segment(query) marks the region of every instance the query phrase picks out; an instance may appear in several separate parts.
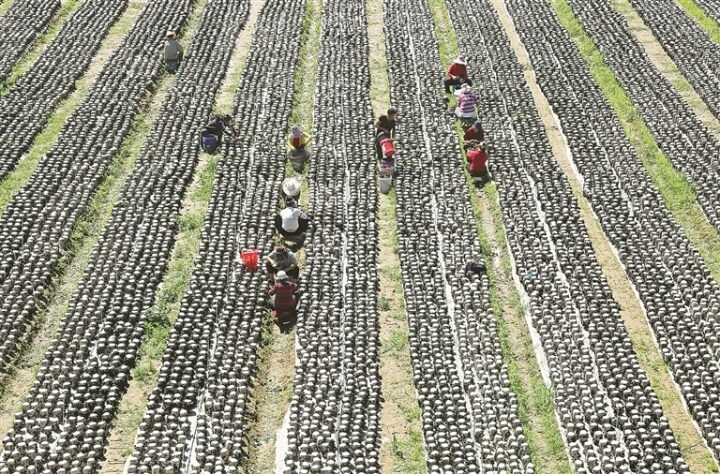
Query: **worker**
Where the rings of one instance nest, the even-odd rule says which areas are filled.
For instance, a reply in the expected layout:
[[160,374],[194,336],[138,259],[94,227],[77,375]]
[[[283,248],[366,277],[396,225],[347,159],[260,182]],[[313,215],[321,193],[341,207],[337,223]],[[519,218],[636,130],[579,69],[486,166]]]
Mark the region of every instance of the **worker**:
[[468,163],[467,167],[470,174],[473,178],[480,178],[484,181],[488,180],[489,176],[487,165],[488,161],[488,156],[485,150],[481,144],[477,142],[473,142],[467,150],[466,155]]
[[286,206],[275,218],[275,225],[278,232],[280,234],[284,237],[300,237],[307,231],[308,225],[308,216],[301,210],[297,207],[297,203],[294,199],[289,199],[286,204]]
[[299,269],[297,265],[297,260],[294,254],[283,245],[278,245],[275,250],[265,257],[266,261],[266,270],[270,276],[274,276],[277,272],[282,271],[294,279],[299,279]]
[[166,69],[169,73],[174,74],[178,69],[183,58],[184,52],[183,48],[176,39],[176,33],[170,30],[166,35],[166,40],[164,48],[164,58]]
[[290,280],[289,275],[283,271],[278,271],[275,277],[274,285],[268,292],[269,297],[268,304],[275,311],[275,315],[279,320],[290,319],[296,317],[298,298],[295,293],[300,284]]
[[310,136],[304,132],[297,126],[292,126],[287,141],[288,155],[294,170],[298,172],[302,172],[304,165],[309,158],[309,154],[306,147],[310,139]]
[[394,107],[390,107],[387,111],[386,115],[381,115],[375,123],[375,142],[377,155],[379,160],[383,159],[383,154],[381,146],[382,141],[389,138],[393,138],[396,124],[395,118],[398,111]]
[[463,138],[466,143],[471,141],[484,142],[484,131],[481,122],[478,120],[473,123],[473,125],[466,130]]
[[201,133],[201,145],[206,152],[213,153],[222,142],[224,135],[227,135],[234,139],[236,131],[232,127],[232,118],[228,115],[214,115],[205,126]]
[[477,108],[479,104],[479,101],[472,91],[472,89],[468,84],[464,84],[458,97],[457,102],[457,106],[455,110],[455,113],[458,118],[467,120],[477,117]]
[[286,202],[291,199],[297,202],[300,200],[301,188],[300,182],[294,177],[284,179],[281,185],[281,195]]
[[467,64],[465,56],[460,55],[452,63],[447,72],[448,77],[444,82],[446,94],[451,92],[451,86],[466,84],[472,86],[473,82],[469,79],[467,71]]
[[288,149],[294,152],[304,151],[311,137],[306,133],[298,126],[292,126],[288,138],[287,143]]

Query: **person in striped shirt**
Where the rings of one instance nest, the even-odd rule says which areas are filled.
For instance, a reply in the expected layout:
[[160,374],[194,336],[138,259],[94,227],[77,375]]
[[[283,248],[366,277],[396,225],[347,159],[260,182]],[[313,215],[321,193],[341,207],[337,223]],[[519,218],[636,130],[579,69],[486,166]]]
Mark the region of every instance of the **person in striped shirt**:
[[455,113],[458,118],[464,119],[477,118],[477,108],[479,104],[479,100],[472,91],[472,89],[469,85],[465,84],[462,89],[457,99],[457,106],[455,110]]

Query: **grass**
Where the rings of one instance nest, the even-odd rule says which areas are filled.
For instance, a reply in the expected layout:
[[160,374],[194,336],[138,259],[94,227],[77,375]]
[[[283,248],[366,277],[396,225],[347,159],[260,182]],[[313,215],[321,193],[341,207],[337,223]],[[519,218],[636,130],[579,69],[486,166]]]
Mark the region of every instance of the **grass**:
[[[246,464],[247,472],[273,472],[276,455],[276,432],[281,426],[292,399],[294,375],[294,364],[296,359],[294,347],[295,339],[294,334],[284,334],[274,331],[274,325],[267,309],[260,350],[259,367],[252,401],[255,418],[250,429],[251,439]],[[307,0],[302,25],[301,45],[294,77],[294,93],[290,121],[306,131],[311,130],[313,125],[313,117],[312,113],[315,93],[320,41],[322,6],[320,0]],[[285,170],[286,176],[295,176],[301,181],[301,206],[308,206],[308,184],[303,175],[294,171],[288,160]],[[295,253],[301,269],[305,262],[305,253],[303,249]]]
[[708,129],[714,132],[716,136],[720,136],[720,123],[711,113],[703,101],[680,71],[677,66],[658,43],[655,37],[628,0],[611,0],[613,8],[619,13],[625,17],[629,30],[635,32],[640,43],[644,46],[649,57],[657,64],[660,71],[690,106],[698,117]]
[[[35,139],[29,152],[24,156],[15,169],[0,182],[0,214],[5,210],[8,204],[19,190],[26,185],[44,156],[55,144],[63,127],[71,115],[86,98],[95,79],[97,74],[86,73],[81,79],[76,82],[76,88],[74,92],[59,104],[55,112],[51,115],[45,128]],[[116,46],[112,43],[124,37],[131,27],[144,5],[131,2],[123,17],[111,28],[91,64],[89,70],[95,69],[99,71]]]
[[687,14],[706,31],[709,37],[716,43],[720,43],[720,25],[713,19],[709,17],[703,8],[698,5],[694,0],[675,0]]
[[561,24],[568,32],[578,47],[583,58],[589,65],[591,74],[600,87],[620,121],[627,137],[636,150],[654,185],[658,188],[665,204],[690,241],[700,254],[715,280],[720,282],[720,237],[717,231],[707,220],[698,203],[692,186],[684,175],[675,169],[667,157],[660,151],[649,130],[615,76],[603,59],[602,55],[574,16],[566,0],[553,0],[552,4]]
[[[380,454],[384,472],[418,474],[426,472],[426,455],[421,426],[421,412],[414,387],[408,342],[408,328],[407,315],[403,293],[402,276],[398,257],[397,208],[396,190],[392,189],[389,194],[379,196],[378,223],[380,238],[380,294],[378,298],[378,308],[380,315],[381,343],[380,353],[383,402],[381,421],[383,441]],[[369,60],[371,79],[370,95],[375,115],[383,114],[390,104],[389,81],[383,29],[383,0],[366,0],[366,10],[369,33],[370,56]]]
[[[553,394],[543,381],[536,358],[530,335],[524,320],[525,311],[511,278],[512,272],[508,251],[504,243],[506,238],[496,185],[490,182],[484,188],[487,198],[487,207],[495,234],[492,240],[482,225],[483,213],[473,182],[466,172],[466,179],[480,244],[488,270],[490,299],[493,313],[497,322],[503,360],[508,370],[511,389],[518,399],[518,412],[528,444],[531,459],[539,473],[568,473],[572,472],[567,456],[565,445],[561,436],[555,415]],[[459,51],[456,35],[453,28],[445,0],[428,0],[435,22],[435,33],[439,43],[441,64],[446,68]],[[494,251],[500,254],[500,266],[496,269],[488,256]],[[458,139],[462,139],[462,129],[458,122],[456,129]],[[464,151],[460,159],[465,159]]]
[[0,96],[4,95],[18,79],[22,75],[30,69],[35,62],[47,48],[65,22],[79,7],[83,0],[68,0],[63,2],[60,10],[56,13],[52,19],[49,27],[46,32],[39,36],[36,42],[28,53],[15,64],[7,78],[0,82]]

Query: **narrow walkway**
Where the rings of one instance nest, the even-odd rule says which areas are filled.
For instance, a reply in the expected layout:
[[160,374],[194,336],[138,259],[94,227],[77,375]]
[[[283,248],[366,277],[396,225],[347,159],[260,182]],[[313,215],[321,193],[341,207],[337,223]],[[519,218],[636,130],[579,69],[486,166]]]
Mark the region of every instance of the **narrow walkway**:
[[[404,301],[398,249],[396,199],[394,189],[389,195],[379,194],[378,224],[380,241],[379,263],[380,295],[378,302],[380,320],[380,371],[383,400],[381,415],[382,441],[380,455],[383,472],[411,474],[425,472],[426,465],[419,406],[413,381],[408,340],[407,314]],[[367,8],[371,82],[370,93],[374,116],[377,117],[385,113],[390,104],[389,87],[384,39],[383,0],[367,0]]]
[[660,72],[669,80],[705,126],[720,138],[720,122],[716,119],[703,101],[667,54],[628,0],[612,0],[613,7],[626,18],[630,30],[643,47],[651,61]]
[[[296,359],[296,339],[294,330],[288,334],[282,334],[277,326],[268,319],[265,323],[259,367],[253,398],[255,418],[250,427],[250,439],[247,464],[248,472],[259,473],[275,473],[277,457],[282,453],[287,442],[279,433],[287,414],[292,399]],[[315,92],[322,18],[322,0],[309,0],[306,4],[302,45],[295,76],[295,91],[291,122],[309,133],[313,125],[313,101]],[[302,183],[300,205],[306,211],[309,200],[306,181],[303,175],[295,172],[287,161],[285,177],[295,176]],[[301,268],[305,266],[305,251],[294,252]],[[309,146],[312,155],[312,141]],[[303,283],[301,273],[301,288]]]
[[[526,68],[525,77],[532,92],[535,104],[545,125],[554,155],[569,180],[574,195],[578,202],[583,221],[591,239],[592,246],[615,299],[621,305],[621,314],[641,367],[648,377],[658,397],[665,414],[675,435],[683,456],[693,471],[698,473],[715,472],[712,467],[712,459],[683,404],[680,396],[656,345],[641,304],[637,298],[633,287],[582,193],[582,187],[569,160],[568,149],[562,133],[544,96],[535,80],[532,70]],[[509,36],[517,57],[522,64],[530,64],[528,56],[520,40],[510,17],[502,1],[492,0],[494,5]]]
[[[181,230],[176,239],[171,259],[168,266],[169,270],[157,294],[155,305],[150,310],[154,321],[147,326],[145,340],[140,349],[140,357],[133,372],[133,377],[120,405],[109,439],[106,457],[100,472],[109,474],[122,473],[139,425],[146,410],[148,397],[155,385],[167,338],[180,308],[180,301],[188,286],[201,240],[200,232],[203,224],[218,159],[201,152],[194,177],[185,197],[179,219]],[[228,72],[216,100],[216,108],[225,113],[231,112],[233,99],[250,45],[258,14],[262,5],[263,0],[253,0],[250,4],[250,10],[247,22],[236,42],[228,68]],[[190,43],[193,38],[188,34],[183,42]],[[196,23],[191,21],[191,28]]]

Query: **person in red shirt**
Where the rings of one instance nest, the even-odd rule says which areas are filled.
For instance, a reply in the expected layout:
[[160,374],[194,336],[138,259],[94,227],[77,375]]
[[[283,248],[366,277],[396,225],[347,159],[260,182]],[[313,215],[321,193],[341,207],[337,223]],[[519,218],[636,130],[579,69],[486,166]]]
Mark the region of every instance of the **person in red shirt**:
[[446,94],[451,92],[451,86],[462,84],[467,84],[472,86],[473,82],[469,79],[467,71],[467,64],[465,56],[459,56],[450,66],[447,73],[448,77],[444,82]]
[[280,270],[275,277],[275,285],[268,291],[269,299],[269,304],[271,308],[275,310],[275,314],[278,319],[293,317],[296,313],[296,308],[298,300],[295,293],[299,286],[298,284],[290,280],[286,272]]
[[487,165],[488,161],[488,155],[481,145],[478,144],[467,149],[466,155],[468,163],[468,171],[473,178],[483,178],[483,181],[489,177]]
[[476,121],[474,124],[465,131],[463,139],[466,144],[471,141],[482,142],[484,141],[484,131],[482,125],[480,121]]

